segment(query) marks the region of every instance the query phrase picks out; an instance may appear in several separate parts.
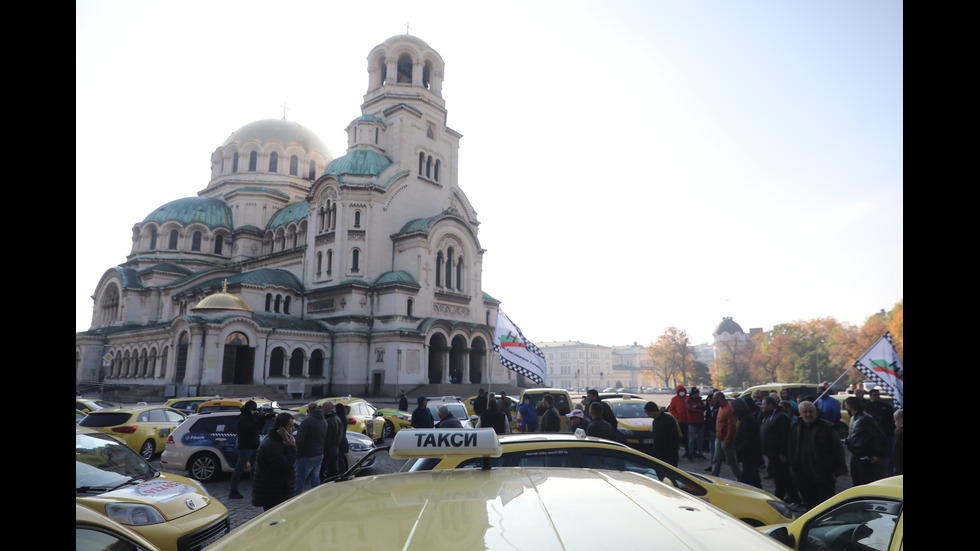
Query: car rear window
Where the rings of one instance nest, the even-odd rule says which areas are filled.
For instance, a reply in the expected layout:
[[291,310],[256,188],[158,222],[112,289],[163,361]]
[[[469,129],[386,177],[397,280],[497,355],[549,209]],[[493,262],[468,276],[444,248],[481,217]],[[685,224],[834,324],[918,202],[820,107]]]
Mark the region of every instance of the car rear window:
[[646,418],[648,417],[645,410],[645,402],[622,402],[609,404],[616,418]]
[[235,422],[238,416],[223,415],[218,416],[207,416],[197,420],[193,425],[189,427],[188,432],[202,434],[208,434],[218,432],[235,432]]
[[131,417],[131,414],[122,412],[114,413],[104,413],[92,412],[81,421],[79,425],[87,427],[107,427],[121,425],[127,423]]

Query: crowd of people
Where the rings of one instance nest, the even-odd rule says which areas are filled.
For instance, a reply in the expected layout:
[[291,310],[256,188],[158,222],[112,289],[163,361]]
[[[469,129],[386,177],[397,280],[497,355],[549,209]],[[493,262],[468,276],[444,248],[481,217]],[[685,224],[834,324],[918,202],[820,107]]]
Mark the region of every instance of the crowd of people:
[[[774,480],[776,498],[809,509],[835,494],[837,478],[849,473],[854,486],[903,473],[904,412],[881,399],[880,391],[858,389],[843,401],[850,418],[847,436],[842,439],[838,431],[841,415],[840,402],[828,394],[826,382],[820,396],[807,395],[793,401],[786,391],[730,399],[720,390],[703,399],[698,388],[679,386],[665,409],[650,400],[643,409],[652,420],[653,456],[676,467],[680,458],[711,460],[705,471],[719,477],[726,462],[739,482],[762,488],[761,476]],[[230,498],[239,500],[238,481],[246,466],[252,466],[252,504],[266,510],[321,483],[321,474],[340,475],[340,456],[347,452],[345,405],[328,402],[307,405],[307,416],[297,429],[289,411],[276,414],[272,432],[259,441],[264,421],[253,400],[245,403],[237,420],[239,458],[231,479]],[[572,433],[625,442],[610,406],[592,388],[581,405],[567,414]],[[540,410],[528,395],[519,407],[519,432],[561,432],[561,417],[550,394],[544,394]],[[473,405],[481,427],[491,427],[499,434],[509,433],[512,421],[510,407],[498,407],[498,398],[481,389]],[[463,428],[445,405],[438,408],[438,420],[433,418],[425,396],[418,396],[411,423],[413,428]],[[407,409],[407,398],[402,391],[399,406]],[[845,446],[850,453],[850,463],[845,463]],[[510,405],[505,394],[500,403]]]
[[[903,409],[896,410],[882,399],[878,389],[867,392],[858,388],[842,402],[850,417],[847,435],[843,439],[838,431],[841,418],[841,403],[827,392],[829,385],[825,382],[819,395],[800,396],[798,402],[790,397],[787,391],[766,393],[760,390],[752,395],[730,400],[722,391],[715,391],[705,400],[699,396],[698,389],[679,386],[664,412],[653,402],[648,403],[646,409],[649,416],[654,418],[654,456],[675,466],[682,446],[685,458],[694,459],[710,454],[710,465],[704,470],[720,477],[722,467],[726,462],[738,481],[761,488],[761,476],[773,480],[776,498],[809,509],[835,494],[837,477],[850,474],[853,485],[866,484],[891,475],[903,474]],[[675,423],[659,421],[665,416],[674,418]],[[850,455],[849,463],[845,462],[845,446]],[[657,440],[668,441],[668,445],[658,444]]]

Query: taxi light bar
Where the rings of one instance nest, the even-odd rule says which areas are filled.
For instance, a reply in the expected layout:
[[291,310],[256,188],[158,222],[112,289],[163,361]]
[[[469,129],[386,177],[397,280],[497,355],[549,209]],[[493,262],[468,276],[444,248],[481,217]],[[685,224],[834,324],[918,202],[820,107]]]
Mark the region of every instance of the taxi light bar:
[[439,457],[458,455],[489,457],[501,457],[502,449],[494,429],[490,428],[479,429],[402,429],[396,433],[389,450],[389,456],[396,460],[416,458]]

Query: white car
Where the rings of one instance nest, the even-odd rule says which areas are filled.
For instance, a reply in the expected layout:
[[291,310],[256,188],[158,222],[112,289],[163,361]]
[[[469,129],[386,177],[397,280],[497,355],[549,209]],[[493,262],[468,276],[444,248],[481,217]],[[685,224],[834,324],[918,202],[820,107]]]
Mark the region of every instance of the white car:
[[450,396],[444,396],[440,398],[432,398],[428,400],[427,407],[432,415],[434,423],[438,423],[440,418],[438,414],[438,410],[442,405],[446,405],[452,415],[459,420],[463,428],[473,429],[475,421],[471,420],[464,401],[460,397]]
[[[216,479],[220,474],[233,472],[238,459],[237,438],[235,422],[240,413],[217,411],[191,415],[168,436],[166,448],[160,459],[161,467],[168,470],[185,471],[194,479],[206,482]],[[374,448],[375,444],[370,438],[352,431],[346,431],[350,448],[345,458],[347,464],[352,465]],[[275,415],[268,415],[261,436],[267,435],[273,424]],[[297,427],[307,415],[300,413],[293,413]],[[362,468],[372,467],[374,460],[372,456]]]

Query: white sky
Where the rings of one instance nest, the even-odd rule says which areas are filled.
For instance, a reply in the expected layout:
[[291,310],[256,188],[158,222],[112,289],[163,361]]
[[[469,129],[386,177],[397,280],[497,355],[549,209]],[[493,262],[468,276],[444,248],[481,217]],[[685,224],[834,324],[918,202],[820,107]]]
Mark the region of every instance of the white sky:
[[745,329],[828,316],[857,325],[903,298],[903,3],[889,0],[755,1],[507,1],[490,3],[417,1],[184,1],[76,0],[76,332],[90,328],[93,292],[104,271],[127,260],[133,226],[166,201],[197,195],[210,181],[210,155],[235,130],[255,120],[286,117],[316,131],[338,157],[346,153],[345,127],[358,116],[367,84],[367,53],[387,38],[408,31],[439,51],[446,64],[444,89],[450,127],[461,133],[459,184],[478,212],[484,257],[483,287],[532,341],[574,340],[605,345],[649,344],[671,325],[687,331],[694,344],[706,342],[723,316],[731,316]]

